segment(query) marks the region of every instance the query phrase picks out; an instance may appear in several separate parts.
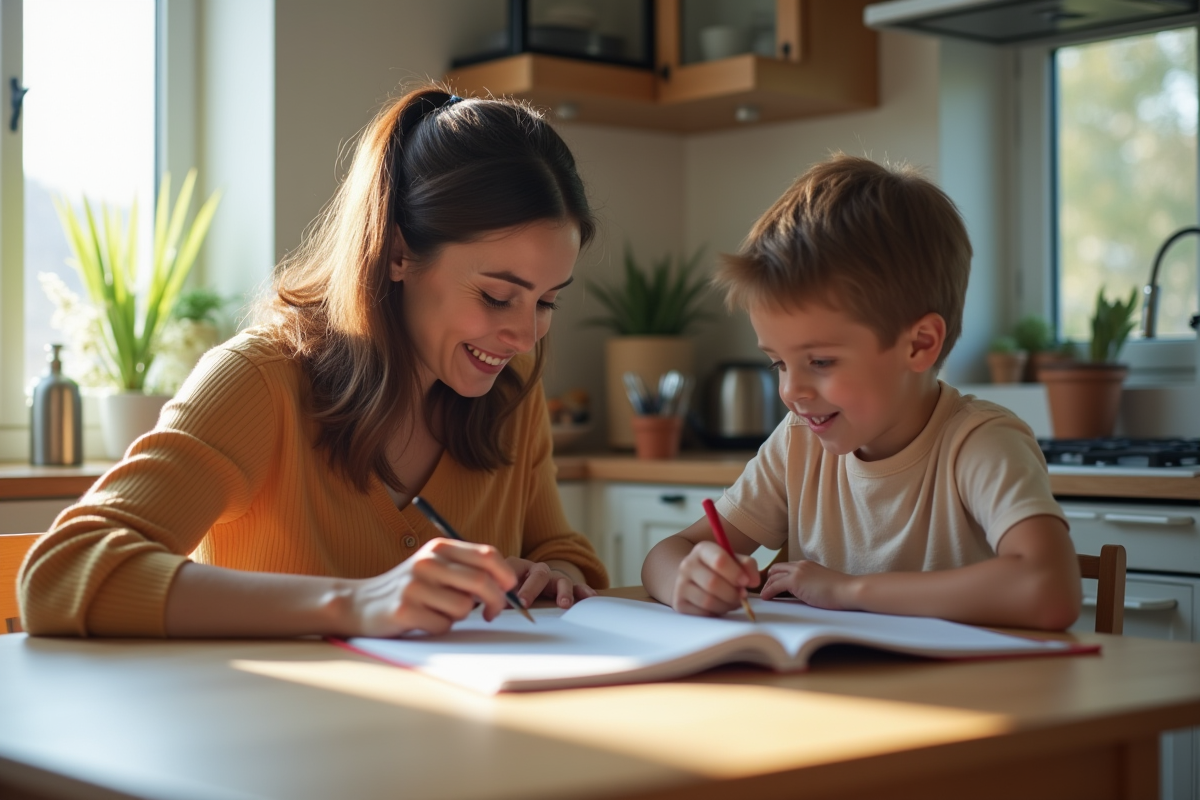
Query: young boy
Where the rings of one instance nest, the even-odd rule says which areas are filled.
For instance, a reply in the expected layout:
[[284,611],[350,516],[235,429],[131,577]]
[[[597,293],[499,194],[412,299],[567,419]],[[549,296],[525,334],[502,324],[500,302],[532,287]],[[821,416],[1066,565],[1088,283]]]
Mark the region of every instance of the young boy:
[[1064,515],[1051,494],[1044,458],[1029,427],[1004,408],[963,395],[936,377],[960,332],[972,250],[963,224],[950,198],[913,170],[891,168],[841,154],[811,168],[758,220],[739,255],[727,259],[714,281],[725,290],[728,306],[747,309],[760,346],[779,372],[781,397],[790,412],[716,506],[737,558],[717,546],[705,519],[656,545],[643,564],[642,581],[652,596],[686,614],[719,615],[732,610],[760,579],[751,555],[757,547],[787,548],[789,562],[772,565],[760,596],[766,599],[789,593],[813,606],[943,618],[984,625],[1063,630],[1077,618],[1081,601],[1080,574]]

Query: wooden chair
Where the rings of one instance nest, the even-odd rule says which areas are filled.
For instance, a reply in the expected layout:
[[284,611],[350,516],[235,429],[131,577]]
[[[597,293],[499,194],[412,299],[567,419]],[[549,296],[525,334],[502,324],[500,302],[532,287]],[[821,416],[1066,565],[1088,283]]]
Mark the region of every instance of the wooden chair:
[[21,632],[16,578],[19,568],[26,554],[33,544],[42,534],[37,533],[27,534],[0,534],[0,634]]
[[[1126,553],[1123,545],[1103,545],[1099,556],[1078,555],[1082,578],[1098,579],[1095,625],[1095,633],[1121,634],[1123,630],[1123,617],[1126,576]],[[786,546],[772,560],[771,565],[787,560]],[[765,582],[767,569],[760,570],[760,579]]]
[[1121,634],[1123,630],[1123,616],[1126,580],[1126,552],[1124,546],[1111,544],[1102,546],[1100,556],[1078,555],[1082,577],[1098,580],[1095,622],[1095,632],[1100,633]]

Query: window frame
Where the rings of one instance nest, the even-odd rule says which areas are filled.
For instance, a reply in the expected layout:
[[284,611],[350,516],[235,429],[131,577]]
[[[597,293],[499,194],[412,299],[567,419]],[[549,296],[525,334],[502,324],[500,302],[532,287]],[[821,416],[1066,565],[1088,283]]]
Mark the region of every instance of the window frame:
[[[1056,101],[1052,58],[1055,50],[1062,47],[1192,27],[1200,39],[1200,21],[1193,17],[1156,24],[1124,26],[1099,34],[1066,37],[1015,47],[1014,70],[1015,116],[1013,150],[1015,169],[1012,215],[1018,307],[1021,314],[1039,314],[1058,326],[1056,163],[1054,134]],[[1129,385],[1172,385],[1200,380],[1200,340],[1178,339],[1130,340],[1123,350],[1122,361],[1130,365]],[[1151,263],[1145,264],[1145,281],[1149,279]],[[1198,169],[1197,190],[1200,196],[1200,173]]]
[[[14,132],[8,130],[9,106],[7,102],[0,105],[4,110],[4,128],[0,132],[0,461],[28,461],[30,444],[29,413],[25,393],[24,360],[24,337],[25,329],[23,124]],[[180,176],[196,163],[198,106],[197,77],[198,10],[196,0],[155,0],[156,82],[155,186],[164,170]],[[0,0],[0,67],[5,99],[12,97],[7,82],[10,76],[23,76],[23,0]],[[92,397],[84,395],[85,456],[103,452],[98,425],[98,410]]]

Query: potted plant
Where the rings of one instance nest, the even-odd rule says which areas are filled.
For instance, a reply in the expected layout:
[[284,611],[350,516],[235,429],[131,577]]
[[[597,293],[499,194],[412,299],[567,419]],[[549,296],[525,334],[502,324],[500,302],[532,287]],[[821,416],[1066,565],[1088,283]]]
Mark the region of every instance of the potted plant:
[[1027,382],[1036,382],[1038,369],[1044,364],[1062,360],[1070,356],[1063,355],[1052,327],[1044,317],[1036,314],[1030,314],[1021,318],[1013,328],[1012,336],[1019,348],[1027,353],[1023,380]]
[[656,386],[661,375],[675,369],[687,376],[694,374],[695,364],[694,342],[684,336],[694,324],[711,316],[701,306],[707,282],[694,273],[704,248],[674,265],[671,255],[665,255],[646,269],[639,266],[628,243],[625,249],[623,283],[607,287],[588,280],[587,287],[605,309],[605,314],[587,320],[587,324],[609,328],[617,335],[606,342],[606,392],[609,445],[618,448],[634,447],[633,410],[626,393],[623,376],[627,372],[636,373],[648,386]]
[[135,199],[124,227],[118,210],[102,203],[97,216],[85,196],[82,216],[64,199],[56,199],[55,206],[74,258],[70,262],[81,276],[90,301],[98,313],[102,338],[98,349],[102,368],[106,372],[115,391],[99,397],[106,456],[119,459],[135,438],[153,427],[167,396],[144,394],[145,381],[158,349],[161,333],[170,316],[207,233],[220,198],[215,191],[201,206],[189,224],[187,218],[197,175],[194,168],[187,174],[173,207],[170,203],[170,175],[165,173],[160,184],[153,225],[153,245],[145,281],[139,281],[137,242],[138,213]]
[[1122,348],[1134,326],[1133,316],[1138,294],[1135,287],[1126,301],[1107,300],[1103,287],[1098,292],[1095,309],[1091,322],[1092,338],[1089,349],[1090,360],[1082,362],[1073,360],[1044,365],[1039,370],[1038,377],[1046,386],[1054,437],[1062,439],[1106,437],[1113,434],[1119,409],[1121,394],[1128,367],[1117,362]]
[[203,354],[221,342],[217,315],[227,302],[219,294],[207,289],[197,288],[182,293],[177,300],[168,322],[162,329],[157,353],[147,373],[144,388],[148,394],[174,395]]
[[1023,377],[1028,355],[1027,351],[1020,347],[1017,340],[1012,336],[999,336],[992,340],[987,357],[988,364],[992,382],[996,384],[1019,383]]

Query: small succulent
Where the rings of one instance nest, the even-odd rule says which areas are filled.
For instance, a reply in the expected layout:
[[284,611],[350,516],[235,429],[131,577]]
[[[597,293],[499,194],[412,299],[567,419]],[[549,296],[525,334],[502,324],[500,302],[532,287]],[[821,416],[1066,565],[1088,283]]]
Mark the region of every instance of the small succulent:
[[1032,314],[1022,317],[1014,326],[1012,335],[1020,349],[1033,353],[1053,351],[1057,344],[1053,329],[1046,319],[1037,314]]
[[1014,354],[1025,350],[1020,345],[1017,339],[1012,336],[1002,335],[994,338],[989,347],[989,352],[1000,354]]
[[1097,294],[1095,311],[1091,321],[1092,337],[1090,352],[1090,361],[1098,363],[1115,363],[1128,336],[1134,327],[1133,314],[1137,302],[1138,290],[1134,287],[1127,301],[1122,302],[1118,299],[1110,302],[1106,299],[1103,286]]

